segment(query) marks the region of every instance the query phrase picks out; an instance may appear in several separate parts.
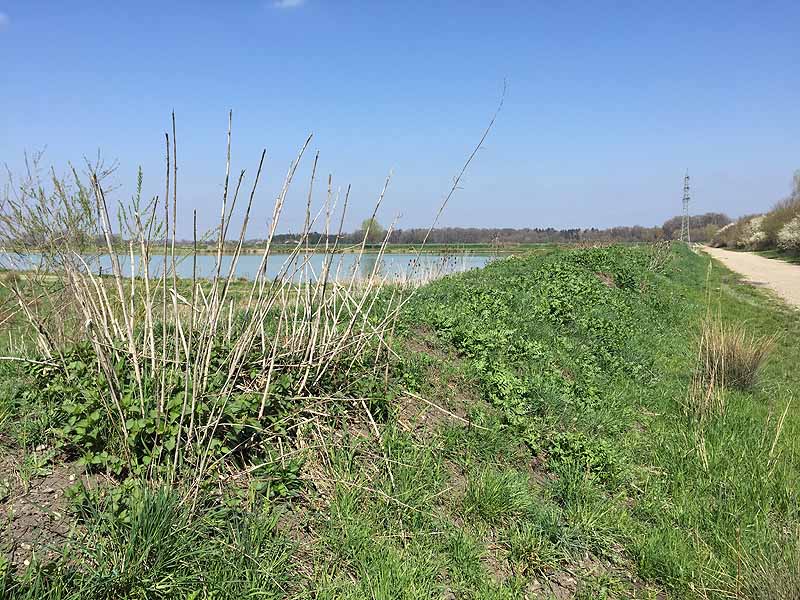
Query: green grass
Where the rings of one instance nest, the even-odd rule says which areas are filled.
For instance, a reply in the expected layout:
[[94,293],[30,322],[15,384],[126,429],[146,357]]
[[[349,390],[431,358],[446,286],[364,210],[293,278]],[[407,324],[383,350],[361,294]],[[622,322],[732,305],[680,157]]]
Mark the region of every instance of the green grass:
[[[196,496],[186,496],[180,483],[128,481],[103,492],[79,494],[73,504],[76,534],[63,559],[18,574],[6,566],[0,594],[10,598],[399,598],[406,599],[547,597],[550,584],[569,582],[576,598],[655,598],[660,592],[675,598],[797,598],[800,587],[800,431],[797,315],[719,266],[679,244],[665,269],[651,272],[647,247],[566,250],[499,261],[480,270],[446,278],[424,288],[404,313],[384,396],[370,400],[378,422],[373,425],[342,402],[283,439],[303,460],[299,472],[276,469],[228,487],[208,482]],[[685,404],[696,365],[698,334],[710,306],[726,323],[763,337],[781,332],[756,384],[751,389],[726,388],[724,411],[701,422],[686,415]],[[5,365],[0,390],[1,442],[31,454],[40,443],[61,452],[52,432],[60,426],[58,407],[23,394],[28,376],[22,366]],[[414,422],[402,403],[412,401],[406,389],[433,402],[451,414],[419,402],[413,408],[429,418]],[[265,492],[290,483],[291,495]]]
[[789,252],[773,249],[771,250],[765,250],[756,252],[756,254],[768,258],[779,259],[794,264],[800,264],[800,254],[793,252]]
[[508,470],[485,469],[470,475],[463,503],[463,510],[468,517],[478,517],[490,524],[506,523],[511,521],[524,519],[530,511],[535,501],[530,492],[528,481],[517,472]]
[[6,581],[6,593],[15,598],[218,598],[247,597],[256,594],[261,598],[281,598],[291,584],[288,559],[290,546],[276,531],[276,517],[266,509],[243,517],[219,510],[191,510],[175,490],[137,486],[128,490],[131,494],[125,518],[113,517],[93,505],[83,517],[85,530],[81,538],[59,564],[33,568],[13,582]]

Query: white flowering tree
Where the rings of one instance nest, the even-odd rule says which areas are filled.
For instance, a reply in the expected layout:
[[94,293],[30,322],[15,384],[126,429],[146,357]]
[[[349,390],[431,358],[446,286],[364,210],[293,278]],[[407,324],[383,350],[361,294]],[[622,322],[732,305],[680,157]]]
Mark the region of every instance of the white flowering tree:
[[789,251],[800,251],[800,215],[796,216],[782,227],[778,234],[778,245],[782,250]]
[[755,248],[760,246],[766,239],[766,235],[762,229],[762,225],[764,220],[764,215],[759,215],[744,223],[736,240],[736,246],[740,248]]

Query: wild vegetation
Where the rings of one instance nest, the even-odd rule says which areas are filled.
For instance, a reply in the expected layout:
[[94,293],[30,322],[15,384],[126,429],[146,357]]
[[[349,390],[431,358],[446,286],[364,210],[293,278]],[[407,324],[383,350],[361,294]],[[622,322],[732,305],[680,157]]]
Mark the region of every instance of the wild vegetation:
[[[601,245],[502,258],[483,269],[432,280],[425,285],[387,282],[376,267],[366,279],[335,278],[326,270],[298,280],[315,248],[309,234],[319,216],[333,256],[348,196],[331,190],[314,210],[315,159],[309,187],[306,225],[282,276],[239,283],[232,276],[259,176],[244,193],[243,178],[227,177],[216,244],[221,257],[235,206],[245,205],[234,255],[210,281],[175,277],[177,194],[174,146],[167,161],[165,196],[145,203],[138,193],[113,228],[101,170],[23,188],[11,220],[45,232],[37,244],[48,249],[48,269],[3,278],[5,356],[0,363],[0,502],[3,508],[0,595],[7,598],[422,598],[619,597],[795,598],[800,595],[799,418],[791,403],[800,378],[795,368],[799,321],[787,310],[682,244]],[[123,230],[133,259],[100,277],[77,248],[94,228],[112,255],[113,236]],[[276,200],[262,253],[267,262],[288,187],[304,152],[300,151]],[[161,246],[159,271],[144,268],[156,243]]]
[[[190,444],[172,445],[162,421],[127,424],[133,441],[122,451],[122,439],[97,404],[97,356],[70,354],[68,368],[15,362],[4,364],[4,443],[25,458],[15,467],[21,475],[38,456],[38,474],[57,470],[72,457],[82,457],[95,482],[69,489],[73,532],[55,558],[33,564],[25,571],[6,563],[4,589],[8,597],[236,597],[256,593],[269,597],[500,598],[565,593],[585,597],[656,597],[662,590],[677,597],[795,597],[798,590],[797,418],[790,409],[797,320],[728,275],[713,269],[708,282],[732,327],[771,332],[779,323],[793,334],[779,339],[756,387],[715,384],[724,401],[702,418],[685,410],[696,369],[704,368],[693,340],[707,307],[703,284],[708,261],[678,247],[661,273],[651,271],[648,250],[611,247],[503,260],[478,272],[451,277],[423,288],[397,320],[390,359],[381,370],[360,367],[324,400],[299,399],[290,387],[276,388],[268,419],[260,418],[248,390],[233,390],[226,422],[207,463],[216,465],[197,478]],[[175,447],[193,470],[143,468],[159,434],[171,467]]]
[[776,203],[768,213],[757,215],[748,215],[720,229],[713,238],[712,245],[716,247],[723,247],[762,251],[771,251],[790,259],[800,256],[800,171],[794,174],[791,194],[787,197]]

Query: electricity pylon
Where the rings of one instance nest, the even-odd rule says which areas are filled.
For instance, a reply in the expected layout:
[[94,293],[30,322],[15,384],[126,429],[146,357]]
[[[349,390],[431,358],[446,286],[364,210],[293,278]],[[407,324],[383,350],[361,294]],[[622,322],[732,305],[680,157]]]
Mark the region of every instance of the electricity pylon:
[[684,180],[684,191],[682,203],[683,207],[681,226],[680,240],[690,244],[690,222],[689,211],[690,195],[689,176],[687,171]]

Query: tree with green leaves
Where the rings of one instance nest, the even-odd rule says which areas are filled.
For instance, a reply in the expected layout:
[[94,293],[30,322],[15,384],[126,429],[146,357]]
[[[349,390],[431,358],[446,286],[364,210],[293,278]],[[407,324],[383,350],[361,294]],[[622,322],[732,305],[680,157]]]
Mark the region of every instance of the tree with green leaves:
[[385,235],[385,230],[373,216],[364,220],[361,225],[360,232],[362,237],[366,235],[366,242],[372,244],[381,242]]

